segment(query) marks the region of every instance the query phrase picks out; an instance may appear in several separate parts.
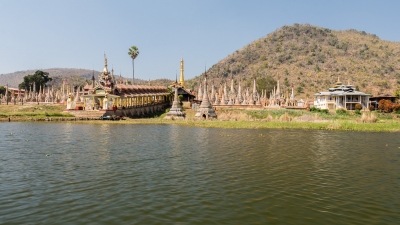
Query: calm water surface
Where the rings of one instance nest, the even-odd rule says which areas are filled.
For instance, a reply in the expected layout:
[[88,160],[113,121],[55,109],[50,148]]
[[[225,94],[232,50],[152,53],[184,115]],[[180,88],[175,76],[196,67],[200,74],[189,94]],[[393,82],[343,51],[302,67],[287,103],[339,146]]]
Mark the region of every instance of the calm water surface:
[[377,133],[281,130],[210,129],[164,125],[95,125],[64,123],[0,123],[0,224],[400,224],[400,133]]

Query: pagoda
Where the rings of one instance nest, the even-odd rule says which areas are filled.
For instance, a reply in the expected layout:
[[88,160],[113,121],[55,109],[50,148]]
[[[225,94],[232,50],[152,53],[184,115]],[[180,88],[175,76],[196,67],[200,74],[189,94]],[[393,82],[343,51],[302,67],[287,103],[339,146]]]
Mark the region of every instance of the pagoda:
[[203,93],[201,105],[199,107],[195,115],[196,118],[201,118],[205,119],[212,118],[217,118],[217,116],[214,109],[213,109],[211,104],[210,104],[208,96],[207,83],[207,76],[205,72],[204,87],[204,93]]
[[183,111],[179,103],[178,98],[178,86],[177,84],[175,85],[174,98],[173,103],[171,108],[167,114],[164,118],[165,119],[185,119],[186,113],[184,112]]

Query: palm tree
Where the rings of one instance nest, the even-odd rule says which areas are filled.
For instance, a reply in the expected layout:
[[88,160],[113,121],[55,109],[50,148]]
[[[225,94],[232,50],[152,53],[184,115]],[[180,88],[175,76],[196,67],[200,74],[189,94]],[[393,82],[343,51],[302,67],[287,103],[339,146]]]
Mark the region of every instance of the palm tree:
[[129,54],[132,59],[133,73],[133,79],[132,84],[134,84],[134,60],[139,54],[138,48],[135,46],[131,46],[129,49],[128,56]]

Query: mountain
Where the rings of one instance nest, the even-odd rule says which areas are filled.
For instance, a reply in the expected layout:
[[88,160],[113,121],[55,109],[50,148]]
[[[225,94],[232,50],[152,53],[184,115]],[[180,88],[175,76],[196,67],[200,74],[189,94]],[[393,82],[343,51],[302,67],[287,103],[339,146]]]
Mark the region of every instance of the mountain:
[[[253,42],[234,52],[211,67],[207,72],[208,81],[217,86],[226,82],[229,88],[232,77],[237,85],[239,80],[243,86],[251,87],[252,80],[268,77],[280,82],[281,88],[288,92],[293,87],[298,97],[312,97],[315,92],[326,90],[338,81],[338,76],[344,84],[350,83],[361,91],[375,95],[382,94],[392,94],[400,85],[400,43],[381,40],[376,35],[352,29],[343,31],[336,31],[307,24],[295,24],[291,26],[285,26]],[[186,81],[188,87],[197,90],[200,77]],[[258,89],[263,88],[259,82]]]
[[[79,85],[84,84],[86,80],[91,80],[92,74],[94,73],[96,79],[101,72],[91,70],[83,69],[52,68],[50,69],[42,69],[43,72],[48,72],[50,77],[54,79],[50,83],[50,85],[55,85],[57,86],[61,84],[64,79],[68,84],[73,85]],[[23,81],[23,77],[29,75],[34,74],[36,70],[27,70],[25,71],[18,71],[13,73],[5,74],[0,75],[0,85],[5,85],[7,84],[11,87],[17,87]]]
[[[352,29],[343,31],[337,31],[305,24],[295,24],[291,26],[284,26],[266,36],[254,41],[229,55],[214,65],[207,71],[208,81],[218,87],[226,82],[229,86],[232,79],[234,79],[235,88],[240,80],[242,86],[251,87],[252,81],[256,78],[259,91],[263,89],[270,91],[271,85],[266,86],[267,81],[279,81],[282,92],[290,92],[293,87],[298,98],[312,98],[313,94],[327,89],[336,83],[339,77],[344,84],[350,83],[355,86],[358,90],[375,95],[386,94],[393,95],[395,91],[400,85],[400,43],[382,40],[376,35]],[[93,71],[84,69],[72,69],[55,68],[42,70],[49,73],[53,80],[54,85],[59,85],[64,78],[71,85],[81,85],[91,78]],[[30,70],[0,75],[0,85],[8,84],[12,87],[17,87],[26,75],[33,74],[36,70]],[[201,75],[186,81],[186,87],[197,91]],[[151,85],[170,85],[173,80],[159,79],[150,81]],[[136,84],[148,84],[149,81],[137,80]],[[94,71],[96,80],[100,72]]]
[[[64,80],[67,84],[71,86],[83,86],[87,81],[91,84],[92,75],[94,74],[96,81],[101,72],[97,71],[89,70],[85,69],[63,68],[52,68],[50,69],[42,69],[42,71],[50,73],[48,74],[53,80],[48,83],[51,86],[60,87]],[[23,77],[29,75],[34,74],[36,70],[28,70],[24,71],[18,71],[13,73],[5,74],[0,75],[0,86],[4,86],[8,84],[10,88],[11,87],[17,87],[23,81]],[[152,86],[153,85],[167,85],[171,83],[171,80],[162,79],[158,79],[150,82]],[[137,84],[148,84],[148,81],[138,79],[134,79]],[[119,75],[116,75],[116,79],[119,80]],[[123,78],[124,81],[128,78]]]

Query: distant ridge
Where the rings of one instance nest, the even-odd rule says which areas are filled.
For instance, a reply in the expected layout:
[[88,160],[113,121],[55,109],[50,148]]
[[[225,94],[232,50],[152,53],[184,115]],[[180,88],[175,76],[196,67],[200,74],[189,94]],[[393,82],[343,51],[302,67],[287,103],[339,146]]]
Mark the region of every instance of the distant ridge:
[[[237,84],[241,80],[241,84],[250,87],[252,80],[268,76],[280,81],[281,87],[285,92],[294,88],[297,96],[312,98],[314,93],[325,90],[336,82],[339,76],[343,83],[350,83],[362,91],[373,94],[393,94],[400,84],[400,43],[381,40],[376,35],[352,29],[343,31],[336,31],[307,24],[295,24],[291,26],[284,26],[262,38],[256,40],[231,54],[214,65],[207,72],[208,80],[218,86],[226,82],[229,87],[232,77]],[[197,90],[199,82],[199,77],[186,81],[188,87]]]
[[[86,69],[62,68],[52,68],[48,69],[38,69],[49,73],[49,76],[53,78],[53,83],[56,84],[61,83],[63,78],[72,85],[77,85],[82,82],[85,82],[85,80],[90,80],[92,76],[93,72],[94,72],[96,79],[100,73],[99,71],[95,71]],[[0,85],[5,85],[7,84],[11,87],[17,87],[23,81],[23,77],[30,74],[34,74],[36,70],[27,70],[25,71],[19,71],[12,73],[4,74],[0,75]]]
[[[49,82],[49,85],[53,85],[56,87],[61,85],[62,81],[66,81],[67,84],[73,86],[83,86],[87,81],[91,82],[93,72],[97,81],[98,75],[102,72],[85,69],[67,68],[51,68],[49,69],[38,69],[49,73],[49,76],[53,78],[53,81]],[[28,70],[24,71],[17,71],[13,73],[3,74],[0,75],[0,86],[4,86],[8,84],[11,87],[17,88],[19,84],[23,81],[23,77],[30,74],[34,74],[36,70]],[[149,82],[152,85],[166,85],[170,84],[173,80],[161,79],[157,79]],[[148,81],[143,80],[139,79],[135,79],[136,84],[148,84]],[[115,74],[116,79],[119,80],[119,75]],[[124,82],[126,79],[131,80],[131,78],[127,78],[123,77]]]

